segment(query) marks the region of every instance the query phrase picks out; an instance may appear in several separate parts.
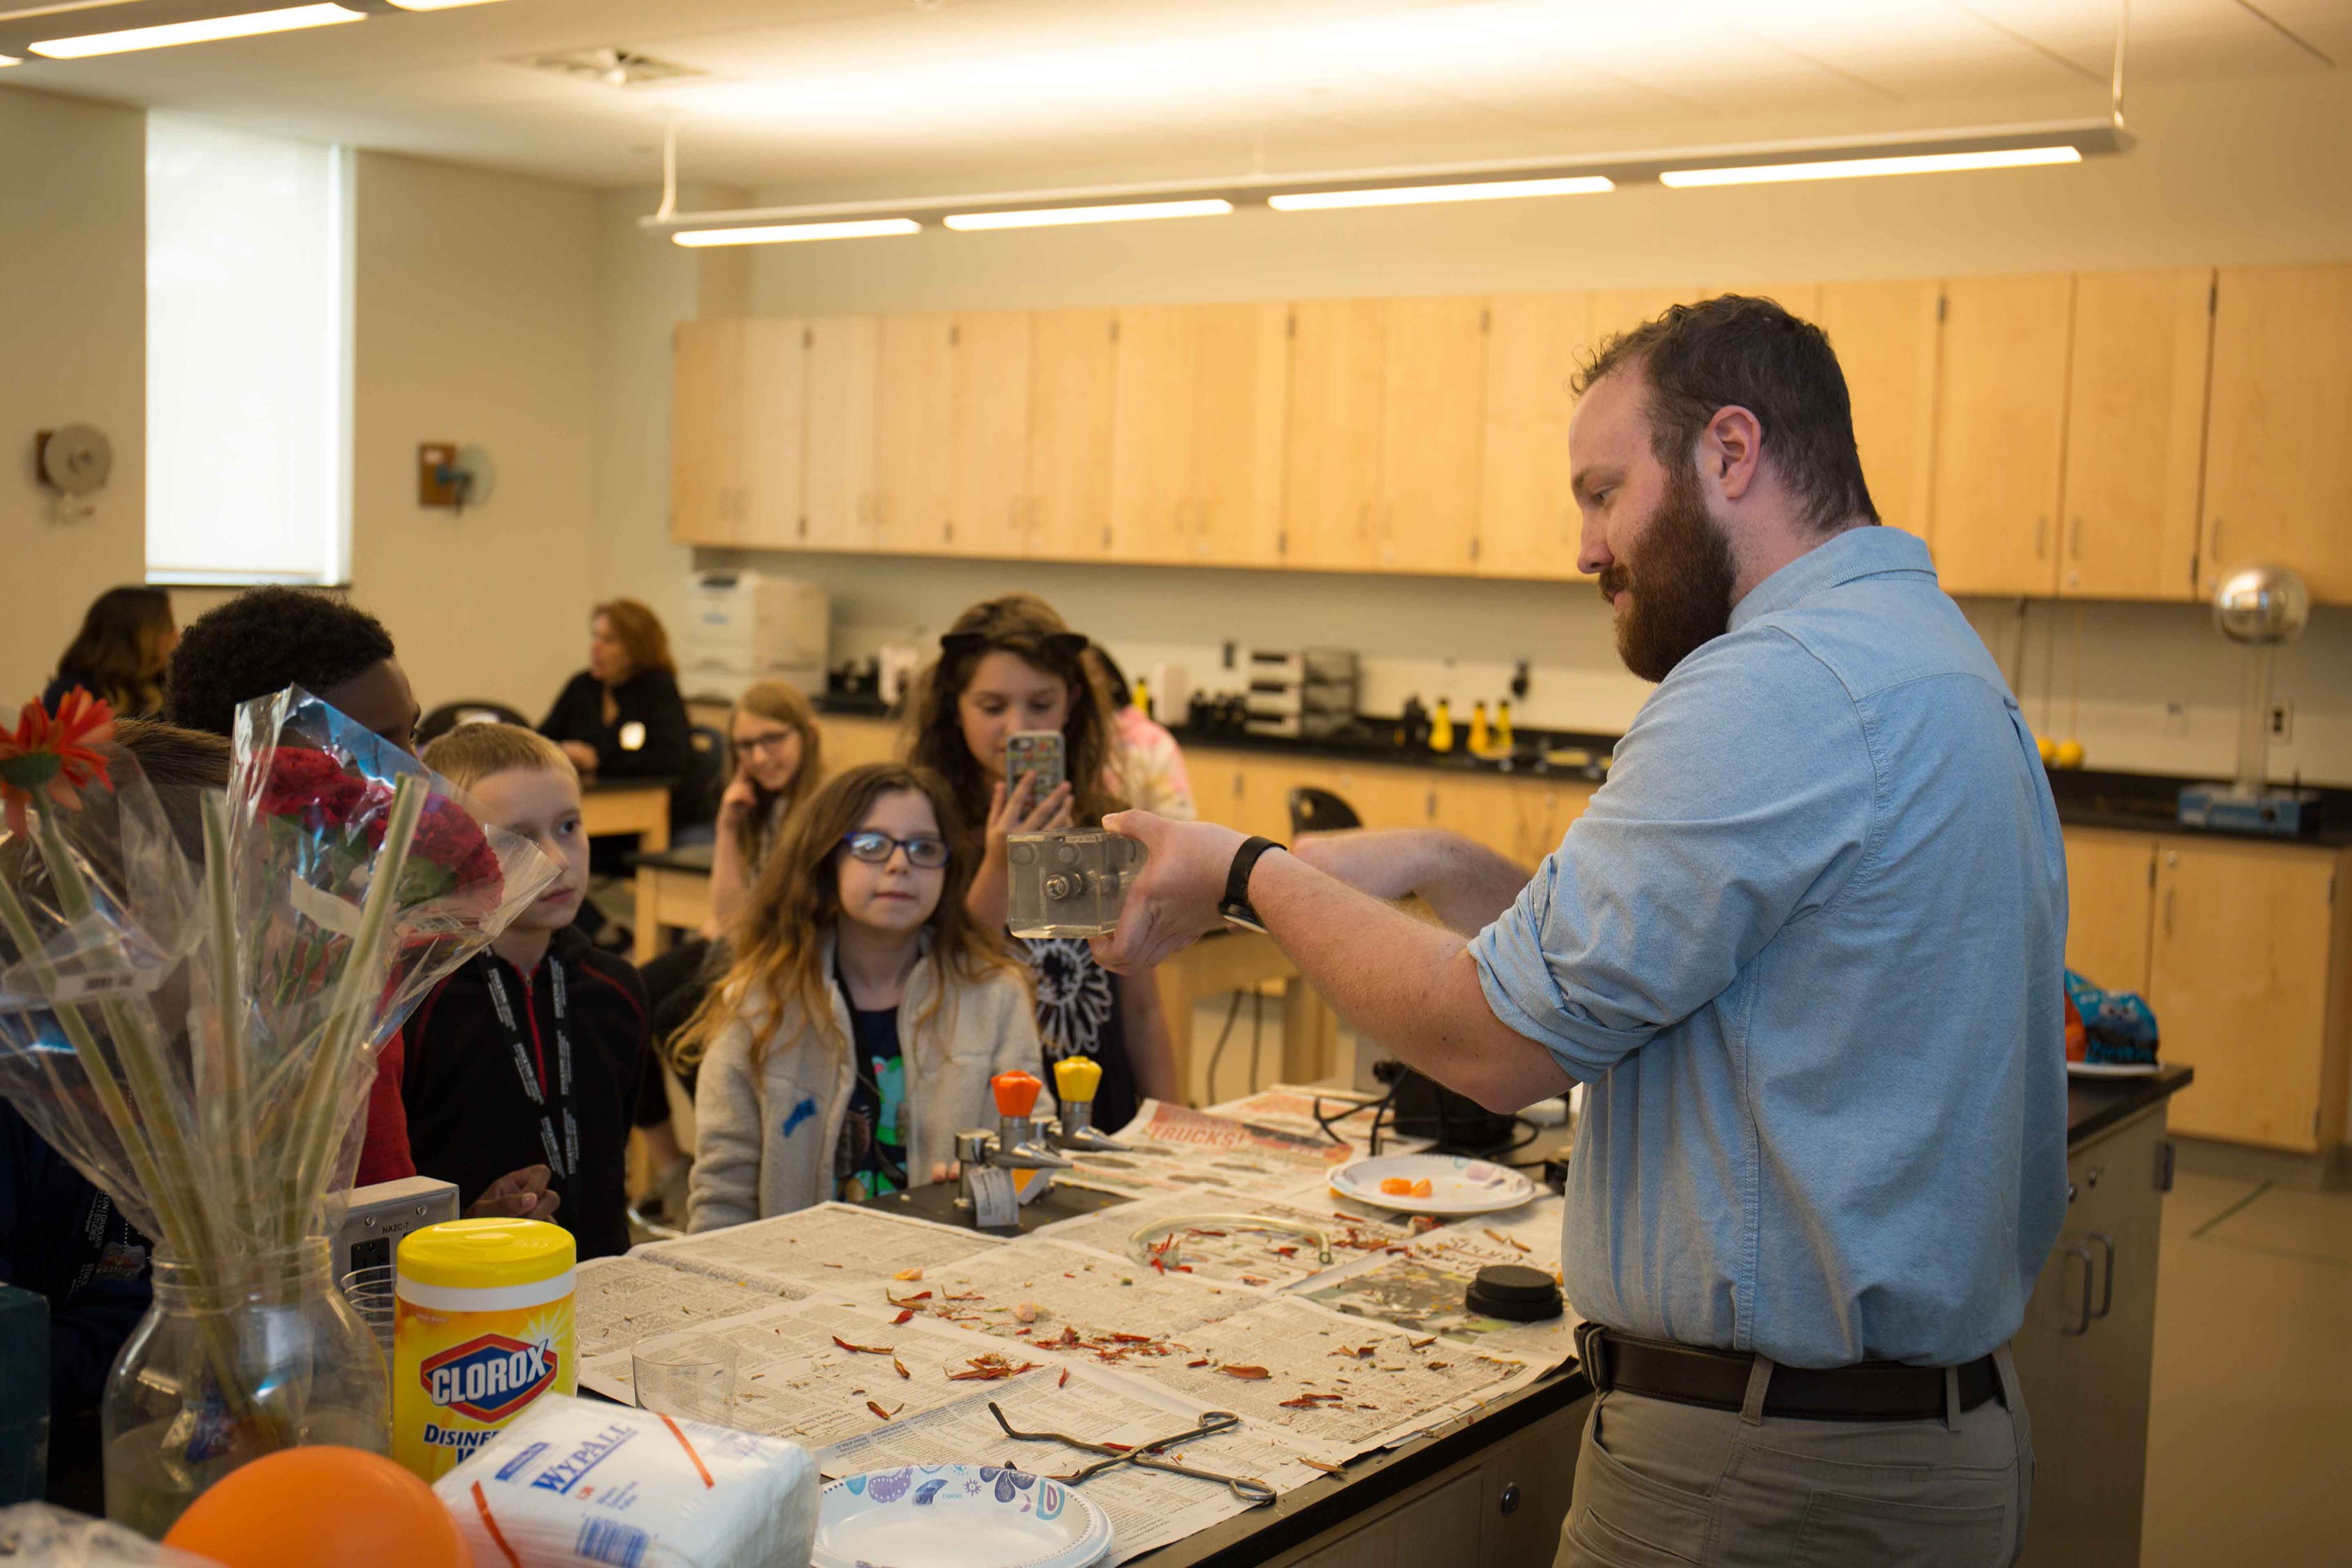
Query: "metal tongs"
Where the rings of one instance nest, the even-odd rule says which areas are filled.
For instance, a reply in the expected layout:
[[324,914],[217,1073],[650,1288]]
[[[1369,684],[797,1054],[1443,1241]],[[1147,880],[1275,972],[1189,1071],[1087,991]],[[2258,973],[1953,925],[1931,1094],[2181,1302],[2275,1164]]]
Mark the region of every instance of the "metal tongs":
[[1190,1467],[1162,1452],[1173,1445],[1222,1432],[1239,1425],[1242,1418],[1236,1412],[1204,1411],[1194,1427],[1147,1444],[1130,1447],[1086,1441],[1060,1432],[1020,1430],[1013,1426],[995,1400],[986,1406],[1007,1436],[1016,1440],[1055,1442],[1082,1452],[1109,1457],[1070,1474],[1044,1477],[1065,1485],[1076,1485],[1103,1472],[1127,1464],[1220,1484],[1250,1507],[1268,1505],[1276,1501],[1276,1490],[1258,1478],[1230,1476]]

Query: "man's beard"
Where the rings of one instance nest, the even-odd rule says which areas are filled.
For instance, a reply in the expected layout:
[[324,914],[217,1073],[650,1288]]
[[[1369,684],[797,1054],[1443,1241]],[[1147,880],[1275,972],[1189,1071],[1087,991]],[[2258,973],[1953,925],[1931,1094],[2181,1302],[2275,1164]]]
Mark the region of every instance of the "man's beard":
[[1632,596],[1615,620],[1616,643],[1622,660],[1636,677],[1660,682],[1689,654],[1728,629],[1736,573],[1727,540],[1707,512],[1694,474],[1685,467],[1671,469],[1667,488],[1639,542],[1637,559],[1612,563],[1599,577],[1600,591],[1614,605],[1616,593],[1632,586]]

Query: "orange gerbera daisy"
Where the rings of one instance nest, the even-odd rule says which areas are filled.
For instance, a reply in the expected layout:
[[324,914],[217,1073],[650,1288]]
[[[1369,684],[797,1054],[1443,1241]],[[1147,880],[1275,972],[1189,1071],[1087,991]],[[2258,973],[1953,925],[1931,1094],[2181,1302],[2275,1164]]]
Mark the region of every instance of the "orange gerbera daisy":
[[0,798],[10,831],[22,836],[27,831],[26,810],[37,795],[45,795],[51,805],[65,811],[80,808],[80,791],[93,784],[111,789],[107,760],[89,744],[111,739],[114,715],[105,701],[76,688],[62,699],[54,716],[37,700],[25,704],[14,733],[0,728]]

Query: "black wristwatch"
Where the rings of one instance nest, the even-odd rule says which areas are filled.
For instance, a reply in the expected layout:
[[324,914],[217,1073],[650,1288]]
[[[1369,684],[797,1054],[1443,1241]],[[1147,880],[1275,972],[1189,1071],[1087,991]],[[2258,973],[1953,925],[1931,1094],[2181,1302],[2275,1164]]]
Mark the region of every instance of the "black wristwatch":
[[1251,837],[1238,850],[1231,865],[1224,894],[1218,907],[1220,913],[1228,924],[1263,934],[1265,929],[1248,900],[1248,887],[1252,871],[1258,859],[1267,851],[1286,847],[1262,837]]

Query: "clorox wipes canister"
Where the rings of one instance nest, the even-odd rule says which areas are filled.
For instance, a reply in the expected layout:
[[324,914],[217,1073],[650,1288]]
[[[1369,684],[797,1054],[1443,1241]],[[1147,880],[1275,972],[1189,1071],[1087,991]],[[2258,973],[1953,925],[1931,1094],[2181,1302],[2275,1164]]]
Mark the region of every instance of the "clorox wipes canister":
[[393,1458],[429,1483],[450,1471],[547,1393],[574,1394],[577,1372],[573,1310],[575,1244],[571,1233],[553,1224],[526,1219],[484,1218],[450,1221],[422,1228],[401,1239],[396,1255],[396,1308],[393,1364]]

